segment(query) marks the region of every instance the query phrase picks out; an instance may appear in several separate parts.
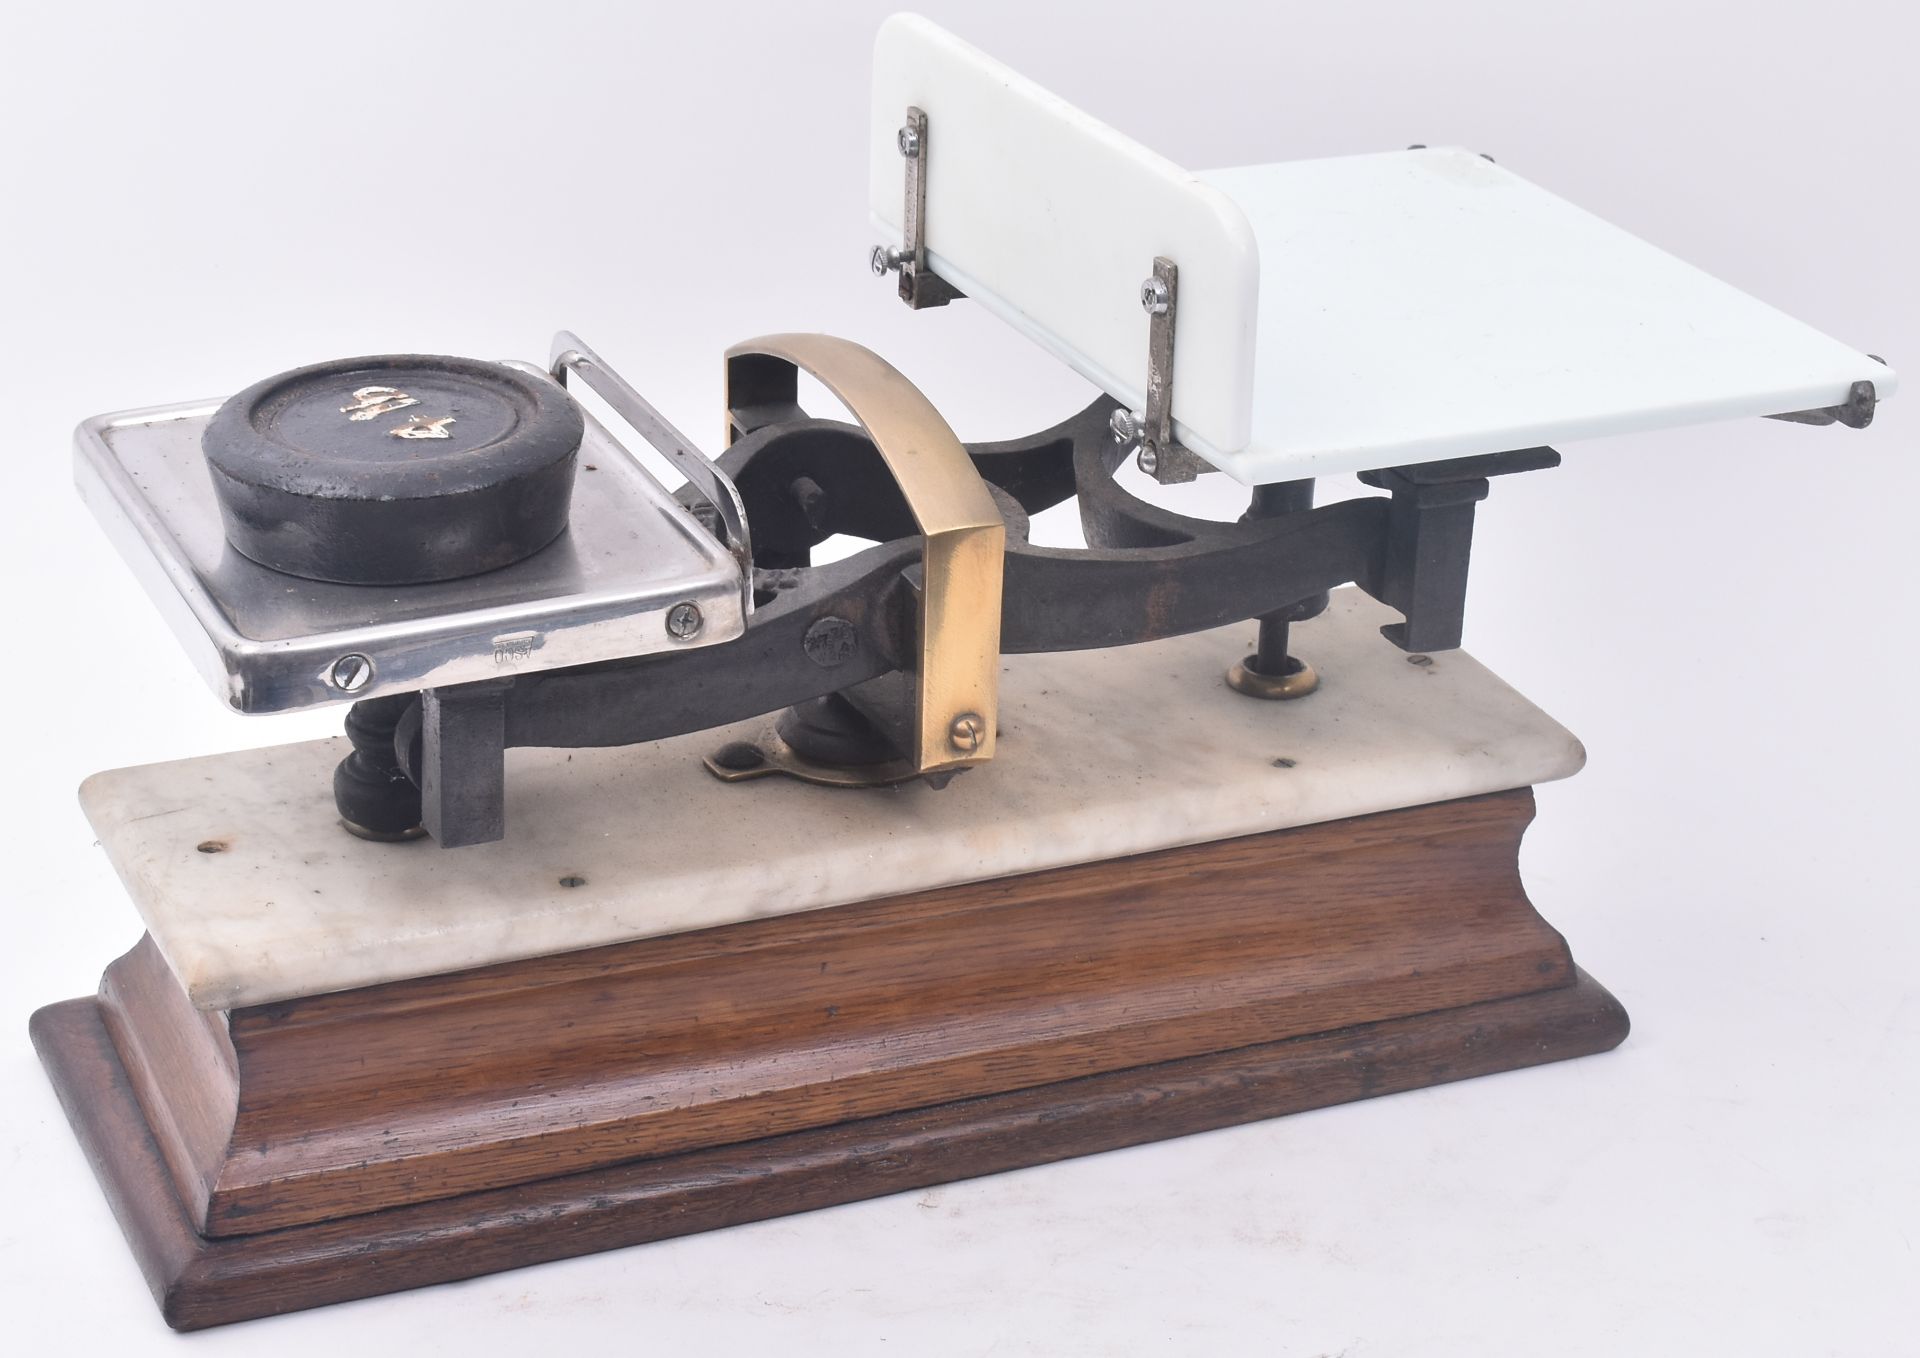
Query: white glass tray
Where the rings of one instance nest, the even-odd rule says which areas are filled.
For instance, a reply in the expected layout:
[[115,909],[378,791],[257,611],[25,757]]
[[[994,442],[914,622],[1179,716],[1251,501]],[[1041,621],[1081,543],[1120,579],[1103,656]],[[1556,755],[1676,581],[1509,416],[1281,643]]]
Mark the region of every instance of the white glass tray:
[[928,114],[927,246],[932,269],[1133,409],[1143,408],[1149,324],[1137,298],[1158,254],[1179,267],[1173,406],[1176,438],[1239,481],[1261,484],[1731,418],[1790,413],[1844,404],[1854,381],[1870,380],[1883,400],[1897,385],[1890,369],[1466,150],[1446,147],[1189,174],[921,18],[896,15],[876,40],[869,201],[877,226],[898,238],[904,175],[894,136],[910,104]]

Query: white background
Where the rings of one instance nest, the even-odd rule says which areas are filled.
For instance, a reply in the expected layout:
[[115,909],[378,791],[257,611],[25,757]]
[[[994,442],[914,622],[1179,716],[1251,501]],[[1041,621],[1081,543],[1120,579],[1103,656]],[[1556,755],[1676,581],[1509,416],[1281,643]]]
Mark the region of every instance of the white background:
[[[1523,856],[1534,899],[1636,1020],[1618,1053],[1014,1175],[239,1327],[192,1341],[205,1354],[673,1353],[1876,1354],[1911,1350],[1920,1212],[1912,1133],[1917,1087],[1915,820],[1915,425],[1909,397],[1865,433],[1760,422],[1567,447],[1564,468],[1496,484],[1477,536],[1467,646],[1586,738],[1589,769],[1546,790]],[[171,1345],[27,1044],[30,1010],[86,991],[139,928],[73,801],[90,770],[331,732],[336,714],[242,721],[217,707],[70,493],[69,428],[97,411],[222,394],[308,360],[402,349],[539,358],[553,329],[576,327],[697,437],[718,431],[722,347],[770,329],[827,329],[873,344],[919,381],[968,439],[1024,433],[1080,405],[1083,385],[966,304],[913,316],[864,270],[867,46],[884,4],[15,4],[0,19],[0,401],[6,424],[4,856],[8,946],[0,950],[0,1316],[11,1353],[158,1351]],[[1920,375],[1917,23],[1904,3],[1555,3],[928,5],[933,17],[1175,160],[1201,166],[1459,142],[1839,336]],[[1234,513],[1232,490],[1213,477],[1180,501]]]

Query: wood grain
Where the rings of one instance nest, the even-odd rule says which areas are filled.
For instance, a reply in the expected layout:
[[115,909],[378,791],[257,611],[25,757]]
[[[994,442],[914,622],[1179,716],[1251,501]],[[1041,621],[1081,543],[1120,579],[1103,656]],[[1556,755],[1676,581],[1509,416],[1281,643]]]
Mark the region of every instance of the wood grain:
[[269,1230],[660,1155],[1563,985],[1573,974],[1564,941],[1534,913],[1519,884],[1516,850],[1533,806],[1524,790],[455,974],[233,1012],[226,1023],[239,1081],[195,1079],[217,1065],[154,1060],[198,1041],[196,1033],[152,1034],[171,1019],[194,1028],[146,944],[110,969],[103,993],[113,1032],[147,1034],[119,1047],[197,1227],[212,1236]]
[[1578,972],[1572,984],[1514,998],[1174,1061],[723,1147],[658,1158],[451,1199],[248,1236],[207,1239],[196,1234],[181,1207],[93,998],[55,1004],[33,1016],[33,1038],[169,1325],[195,1329],[466,1278],[520,1266],[730,1226],[1368,1097],[1606,1051],[1625,1038],[1628,1017],[1605,990]]
[[[438,1256],[477,1231],[473,1260],[408,1263],[397,1275],[426,1281],[761,1216],[1397,1089],[1601,1049],[1625,1035],[1624,1017],[1598,987],[1579,984],[1564,942],[1526,901],[1516,863],[1533,796],[1523,790],[215,1015],[194,1012],[149,940],[110,967],[99,998],[41,1012],[35,1034],[117,1203],[153,1275],[224,1316],[261,1313],[248,1280],[260,1269],[299,1306],[396,1286],[346,1263],[302,1264],[336,1249]],[[777,1149],[783,1190],[751,1185]],[[533,1222],[575,1221],[582,1244]],[[943,1127],[928,1157],[900,1150]]]
[[196,1229],[205,1230],[205,1211],[227,1158],[238,1099],[237,1058],[229,1038],[226,1014],[195,1010],[151,938],[143,937],[133,950],[106,969],[100,992],[102,1016],[120,1053],[133,1090],[182,1201],[188,1205]]

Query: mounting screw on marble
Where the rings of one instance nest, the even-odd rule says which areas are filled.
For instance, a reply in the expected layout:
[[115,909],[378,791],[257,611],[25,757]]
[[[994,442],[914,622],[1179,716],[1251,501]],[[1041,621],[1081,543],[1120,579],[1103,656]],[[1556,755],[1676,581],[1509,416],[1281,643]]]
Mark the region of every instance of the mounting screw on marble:
[[955,750],[964,753],[972,753],[978,750],[983,742],[986,731],[985,723],[979,715],[972,713],[964,713],[953,720],[948,733],[950,743]]
[[900,154],[907,159],[917,158],[921,149],[921,139],[917,130],[910,126],[903,126],[897,131],[896,142]]
[[329,678],[333,685],[344,692],[352,693],[364,688],[372,677],[373,665],[367,656],[357,653],[349,653],[336,660],[329,670]]
[[672,607],[667,614],[666,629],[671,636],[678,640],[689,640],[699,633],[703,624],[702,614],[697,606],[690,602],[682,602]]
[[1146,280],[1141,284],[1140,297],[1142,307],[1150,315],[1164,315],[1169,309],[1171,294],[1167,283],[1161,278],[1153,277]]

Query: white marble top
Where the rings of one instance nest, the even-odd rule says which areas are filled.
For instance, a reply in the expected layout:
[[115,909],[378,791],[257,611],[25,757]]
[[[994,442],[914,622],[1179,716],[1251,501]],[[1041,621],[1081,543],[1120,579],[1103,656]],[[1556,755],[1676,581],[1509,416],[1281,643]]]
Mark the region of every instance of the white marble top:
[[98,773],[81,787],[82,805],[151,932],[198,1006],[216,1008],[266,1002],[1530,785],[1575,773],[1585,754],[1572,735],[1461,651],[1416,666],[1376,632],[1396,615],[1354,590],[1340,591],[1322,618],[1296,628],[1296,649],[1322,672],[1321,690],[1299,702],[1267,703],[1228,690],[1222,674],[1250,646],[1252,624],[1120,650],[1010,657],[1004,664],[999,756],[937,792],[922,785],[866,791],[822,789],[779,778],[724,785],[702,769],[700,755],[761,726],[758,722],[615,750],[511,750],[506,840],[449,851],[425,841],[390,846],[353,839],[336,824],[329,773],[348,748],[340,738]]

